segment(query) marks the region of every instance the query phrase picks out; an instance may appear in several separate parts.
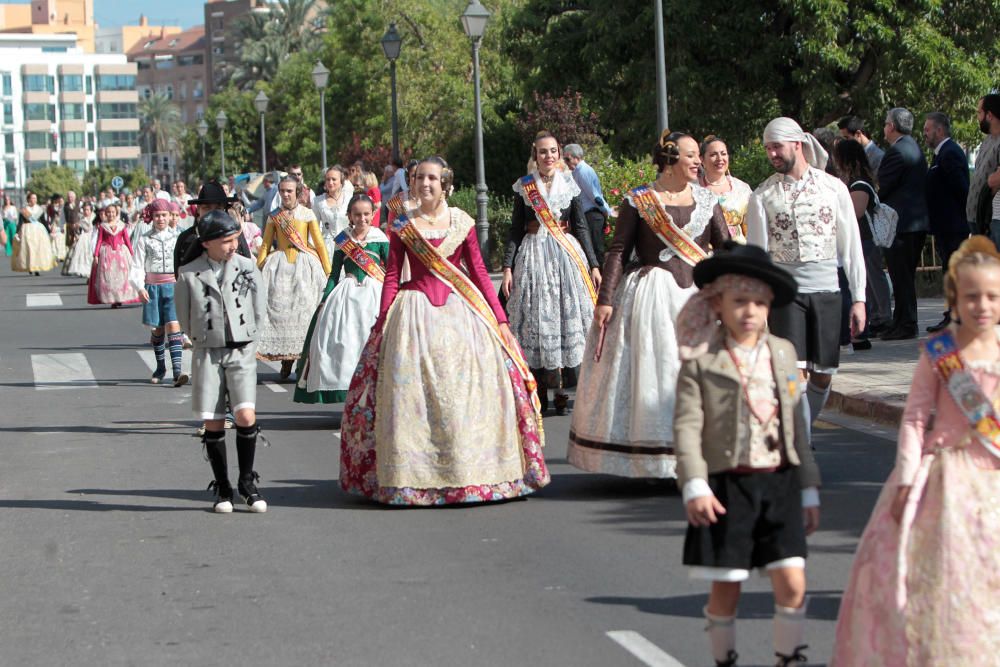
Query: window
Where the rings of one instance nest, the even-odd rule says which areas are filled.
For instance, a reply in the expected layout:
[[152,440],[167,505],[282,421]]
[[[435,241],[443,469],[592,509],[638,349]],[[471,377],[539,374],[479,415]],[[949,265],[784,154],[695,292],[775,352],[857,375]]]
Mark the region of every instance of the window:
[[13,124],[12,102],[3,102],[3,122],[8,125]]
[[174,96],[174,89],[172,83],[165,86],[164,92],[168,100],[173,100]]
[[168,56],[164,58],[157,58],[154,65],[155,69],[161,70],[166,69],[170,69],[174,67],[174,61],[173,56]]
[[90,95],[93,91],[92,76],[87,74],[85,77],[85,85],[86,91],[85,89],[86,94]]
[[204,56],[201,54],[195,54],[193,55],[182,55],[178,57],[178,66],[183,66],[204,65]]
[[142,59],[144,60],[137,60],[136,62],[138,71],[142,71],[151,69],[151,64],[148,60]]
[[2,94],[5,96],[12,96],[12,78],[10,73],[6,72],[2,76]]
[[224,26],[224,21],[223,17],[213,18],[213,30],[222,30]]
[[138,145],[137,131],[108,131],[99,133],[99,142],[102,147],[129,147]]
[[204,93],[201,81],[196,81],[193,88],[192,93],[192,99],[203,99]]
[[94,123],[94,107],[92,104],[88,104],[86,108],[87,108],[87,123]]
[[60,78],[60,89],[64,92],[81,92],[84,90],[83,75],[62,75]]
[[95,138],[95,132],[88,132],[88,143],[87,148],[92,151],[95,150],[96,143]]
[[137,160],[117,159],[112,160],[108,160],[106,164],[121,173],[129,172],[136,168],[137,164]]
[[86,171],[86,160],[64,160],[63,165],[73,170],[79,178],[82,178]]
[[64,53],[68,52],[68,47],[62,46],[42,46],[41,51],[44,53]]
[[221,46],[214,46],[212,50],[213,54],[217,56],[223,56],[224,54],[224,48]]
[[98,114],[101,119],[131,119],[137,117],[137,105],[134,103],[125,103],[118,102],[114,103],[101,103],[98,107]]
[[25,75],[23,79],[23,85],[25,92],[41,92],[54,93],[54,77],[47,75]]
[[121,74],[119,75],[99,75],[97,84],[98,90],[107,91],[112,91],[135,90],[135,75],[127,74]]
[[85,137],[85,132],[64,132],[62,136],[62,149],[75,149],[86,148]]
[[49,132],[25,132],[26,149],[43,149],[54,150],[54,146],[53,135]]
[[51,163],[47,161],[34,161],[25,163],[26,178],[30,178],[34,172],[47,167],[51,166]]
[[61,106],[61,120],[84,120],[84,103],[63,103]]
[[24,116],[26,121],[37,120],[55,121],[54,105],[41,103],[28,103],[24,105]]
[[5,160],[5,182],[9,185],[15,184],[16,178],[16,165],[14,160]]
[[14,134],[4,134],[4,152],[7,154],[14,154]]

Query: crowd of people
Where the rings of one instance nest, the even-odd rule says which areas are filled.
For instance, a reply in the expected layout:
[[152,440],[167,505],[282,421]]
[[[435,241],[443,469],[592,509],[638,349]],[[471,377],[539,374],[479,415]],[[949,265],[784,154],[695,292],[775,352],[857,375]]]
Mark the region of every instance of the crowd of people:
[[[258,198],[209,181],[193,199],[179,182],[168,194],[155,181],[137,198],[54,196],[44,208],[31,193],[20,211],[5,200],[3,230],[15,270],[37,274],[63,262],[63,273],[88,277],[88,303],[140,304],[157,362],[151,383],[164,380],[168,348],[176,387],[191,381],[219,514],[234,510],[225,443],[227,422],[235,425],[239,494],[251,512],[266,512],[255,462],[257,359],[280,361],[283,380],[295,375],[295,402],[342,405],[340,483],[344,490],[388,505],[437,505],[502,501],[530,494],[548,484],[543,417],[552,399],[556,415],[569,412],[568,388],[575,386],[567,461],[581,470],[624,477],[676,479],[689,517],[683,563],[712,588],[704,611],[713,659],[720,665],[736,665],[735,620],[741,584],[755,568],[769,575],[775,594],[773,643],[779,666],[804,661],[806,537],[820,525],[820,473],[812,454],[812,425],[827,400],[844,346],[916,338],[916,271],[927,233],[933,234],[943,270],[947,309],[924,349],[904,416],[896,465],[862,538],[838,625],[835,664],[974,664],[985,648],[974,619],[990,618],[989,587],[971,580],[997,572],[989,474],[1000,468],[1000,423],[994,401],[1000,361],[1000,252],[1000,95],[987,95],[979,102],[979,125],[986,135],[972,177],[946,114],[926,113],[922,136],[934,156],[929,168],[914,137],[914,114],[896,107],[885,114],[886,151],[877,146],[858,117],[843,117],[836,132],[806,132],[791,118],[775,118],[761,135],[773,174],[754,188],[730,173],[726,141],[665,130],[650,150],[656,179],[634,185],[617,211],[610,207],[581,147],[542,131],[533,140],[526,174],[513,184],[514,204],[498,292],[493,286],[469,215],[448,203],[454,174],[439,155],[386,167],[381,182],[360,163],[326,168],[316,192],[304,184],[301,165],[267,176]],[[195,347],[190,378],[182,370],[181,349]],[[266,212],[263,230],[250,220],[258,209]],[[605,248],[605,229],[614,218],[614,235]]]

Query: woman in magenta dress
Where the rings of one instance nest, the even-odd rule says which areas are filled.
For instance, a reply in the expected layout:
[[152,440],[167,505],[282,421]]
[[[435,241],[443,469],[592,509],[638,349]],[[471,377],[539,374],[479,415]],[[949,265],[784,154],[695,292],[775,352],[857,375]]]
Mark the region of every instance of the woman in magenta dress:
[[125,304],[139,303],[138,294],[128,279],[133,252],[128,228],[121,220],[118,205],[111,204],[102,209],[102,221],[97,230],[93,265],[88,284],[88,304],[110,304],[113,309]]
[[832,664],[838,667],[995,665],[1000,657],[1000,608],[996,597],[1000,587],[1000,504],[997,500],[1000,478],[1000,336],[1000,255],[986,236],[972,236],[951,257],[944,287],[955,324],[924,342],[900,428],[896,465],[883,489],[857,549],[849,583],[841,603]]
[[[421,204],[394,222],[379,315],[348,391],[343,418],[340,480],[344,490],[389,504],[434,505],[502,500],[529,494],[547,484],[550,478],[541,451],[543,435],[536,386],[499,305],[480,254],[473,220],[460,209],[448,207],[441,193],[447,190],[447,164],[434,156],[418,165],[415,187]],[[401,284],[400,274],[405,258],[409,263],[412,278]]]

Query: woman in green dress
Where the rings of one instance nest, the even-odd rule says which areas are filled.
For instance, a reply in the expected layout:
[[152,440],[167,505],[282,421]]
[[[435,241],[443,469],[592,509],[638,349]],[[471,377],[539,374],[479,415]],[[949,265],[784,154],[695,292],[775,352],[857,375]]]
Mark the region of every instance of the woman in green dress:
[[353,196],[348,206],[349,226],[337,236],[331,272],[323,297],[311,322],[297,370],[297,383],[293,400],[300,403],[339,403],[344,401],[357,364],[379,312],[384,273],[389,251],[389,241],[383,232],[371,225],[376,207],[366,194],[360,193]]

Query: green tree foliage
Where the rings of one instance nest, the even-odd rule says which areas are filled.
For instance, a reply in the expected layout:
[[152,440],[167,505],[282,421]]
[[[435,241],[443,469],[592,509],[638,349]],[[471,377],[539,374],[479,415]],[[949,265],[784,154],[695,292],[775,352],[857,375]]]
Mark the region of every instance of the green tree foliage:
[[140,100],[138,107],[140,122],[140,142],[144,150],[149,153],[166,153],[169,149],[169,139],[178,137],[182,129],[180,110],[167,96],[161,93],[156,93],[151,96]]
[[223,72],[223,84],[231,82],[241,90],[249,90],[259,80],[271,80],[290,54],[309,49],[323,24],[324,16],[320,11],[318,0],[277,0],[268,5],[267,10],[250,12],[240,19],[236,25],[238,61]]
[[150,178],[142,167],[137,166],[125,174],[110,166],[104,166],[93,166],[85,174],[82,183],[82,192],[86,194],[96,194],[105,189],[111,187],[112,179],[116,176],[121,176],[124,181],[123,188],[127,188],[135,193],[150,182]]
[[55,194],[65,195],[69,190],[80,191],[80,182],[73,170],[67,167],[58,165],[52,165],[33,171],[25,186],[26,190],[36,193],[39,197],[40,202]]

